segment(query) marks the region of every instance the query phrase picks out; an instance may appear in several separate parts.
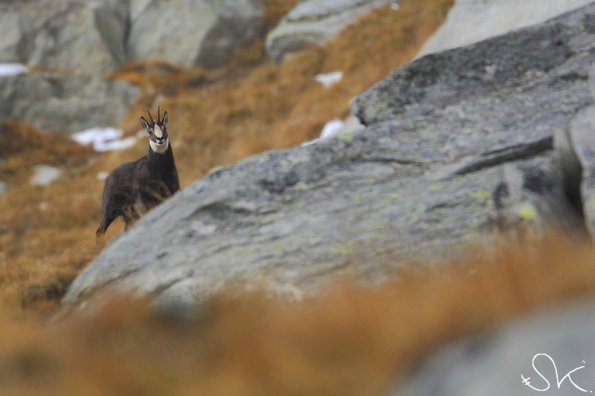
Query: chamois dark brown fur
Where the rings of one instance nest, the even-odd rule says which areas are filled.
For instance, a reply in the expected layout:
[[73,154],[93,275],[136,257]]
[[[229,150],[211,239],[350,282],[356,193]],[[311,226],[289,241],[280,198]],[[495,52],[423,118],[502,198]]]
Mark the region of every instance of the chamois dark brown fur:
[[179,190],[179,180],[172,150],[167,131],[168,115],[166,110],[162,119],[158,108],[158,117],[155,121],[148,110],[150,122],[141,116],[140,121],[149,138],[149,149],[147,155],[133,162],[126,163],[111,171],[106,179],[103,192],[103,215],[101,223],[96,232],[97,237],[102,236],[113,221],[122,216],[127,228],[145,212],[158,204]]

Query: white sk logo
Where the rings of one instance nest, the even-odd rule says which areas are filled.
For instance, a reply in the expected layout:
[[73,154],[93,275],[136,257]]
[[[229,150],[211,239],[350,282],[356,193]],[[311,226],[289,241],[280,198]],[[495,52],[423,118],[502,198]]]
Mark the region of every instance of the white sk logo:
[[566,380],[576,389],[581,392],[587,393],[591,393],[594,391],[587,390],[576,384],[572,378],[572,375],[585,367],[586,362],[582,360],[582,365],[571,370],[567,374],[560,378],[556,364],[553,358],[545,353],[537,353],[532,360],[532,367],[535,372],[546,384],[542,387],[537,387],[531,384],[531,377],[525,377],[522,373],[521,376],[522,384],[525,385],[535,391],[542,392],[548,391],[551,386],[550,382],[539,370],[536,366],[536,361],[540,359],[550,363],[554,370],[555,378],[558,391]]

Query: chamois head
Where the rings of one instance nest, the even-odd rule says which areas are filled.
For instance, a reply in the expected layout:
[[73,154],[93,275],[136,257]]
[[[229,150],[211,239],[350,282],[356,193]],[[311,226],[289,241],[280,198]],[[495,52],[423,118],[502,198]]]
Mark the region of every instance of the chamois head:
[[154,120],[149,110],[147,110],[150,120],[150,124],[142,115],[140,118],[140,122],[143,127],[149,136],[149,143],[152,150],[157,153],[164,153],[169,148],[169,140],[167,130],[168,116],[167,111],[165,111],[162,119],[160,113],[160,109],[158,106],[158,115],[157,120]]

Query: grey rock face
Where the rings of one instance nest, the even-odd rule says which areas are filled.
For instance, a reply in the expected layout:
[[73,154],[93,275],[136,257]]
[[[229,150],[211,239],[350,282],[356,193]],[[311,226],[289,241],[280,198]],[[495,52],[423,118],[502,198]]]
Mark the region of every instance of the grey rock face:
[[[556,88],[565,78],[580,84],[582,103],[586,105],[591,102],[584,89],[588,73],[588,65],[592,58],[587,57],[592,45],[589,41],[595,37],[595,28],[590,18],[579,12],[539,26],[539,35],[535,34],[535,29],[521,30],[467,47],[423,57],[398,70],[377,85],[358,97],[352,107],[354,114],[366,125],[393,118],[429,116],[454,102],[459,102],[460,120],[483,118],[488,122],[483,133],[492,129],[489,124],[492,118],[502,116],[501,112],[508,111],[506,116],[530,129],[532,125],[543,125],[537,118],[543,114],[532,110],[536,107],[546,106],[556,113],[566,114],[566,101],[570,98],[556,97]],[[518,102],[519,108],[503,109],[500,103],[511,100]],[[492,111],[483,107],[487,103],[477,103],[477,99],[492,100]],[[461,122],[459,131],[465,133],[465,123]],[[566,122],[548,127],[567,126]]]
[[21,35],[18,13],[16,10],[9,10],[4,7],[0,6],[0,62],[6,63],[9,62],[22,62],[21,56],[19,54],[18,47]]
[[15,0],[0,3],[0,34],[0,62],[19,62],[64,70],[75,70],[80,73],[92,74],[113,70],[131,60],[159,59],[186,66],[200,65],[209,67],[222,65],[229,59],[235,49],[250,43],[261,35],[264,27],[262,8],[257,0],[173,0],[169,1],[145,0],[101,0],[91,1],[61,0],[19,1]]
[[131,0],[131,28],[129,42],[130,55],[132,59],[160,59],[187,66],[201,65],[207,67],[220,66],[228,60],[236,48],[249,44],[261,34],[264,28],[264,21],[262,17],[262,8],[256,0],[174,0],[166,2],[161,1]]
[[280,23],[274,30],[269,33],[266,44],[269,57],[275,61],[281,61],[286,54],[314,44],[319,44],[337,35],[350,23],[377,6],[389,5],[396,2],[391,0],[306,0],[299,3]]
[[593,57],[595,4],[548,23],[469,47],[423,58],[399,70],[358,98],[354,104],[354,113],[369,126],[365,130],[286,151],[274,151],[247,159],[232,167],[219,170],[189,186],[142,218],[137,225],[111,243],[75,280],[64,300],[66,306],[97,298],[104,293],[124,290],[153,295],[157,304],[191,304],[227,286],[264,287],[293,298],[313,291],[348,274],[376,283],[406,264],[444,259],[443,253],[458,254],[459,247],[501,223],[503,213],[519,213],[522,220],[540,225],[544,223],[566,224],[580,221],[580,214],[565,195],[558,164],[554,159],[552,137],[556,130],[567,129],[578,112],[592,103],[587,76]]
[[140,95],[140,89],[127,83],[112,81],[93,76],[73,75],[48,73],[31,73],[0,79],[0,119],[16,118],[25,120],[42,129],[63,132],[76,132],[91,127],[116,125],[126,110]]
[[[570,163],[567,166],[575,169],[569,174],[576,175],[581,175],[579,180],[572,179],[574,188],[580,187],[580,191],[576,190],[580,197],[583,207],[588,229],[592,237],[595,237],[595,106],[589,106],[580,111],[574,118],[568,131],[568,141],[570,145],[571,152],[566,154],[568,157],[561,154],[562,160]],[[563,151],[565,147],[561,147],[559,151]]]
[[80,2],[67,0],[42,0],[33,2],[7,1],[0,5],[0,17],[4,23],[0,29],[6,30],[6,34],[0,37],[1,61],[26,63],[30,65],[42,65],[51,68],[84,71],[88,73],[95,73],[113,69],[119,66],[125,61],[126,19],[126,7],[113,1]]
[[[554,138],[556,153],[565,182],[565,188],[569,196],[573,198],[574,206],[581,207],[586,221],[586,226],[591,236],[595,239],[595,106],[591,105],[580,110],[572,120],[568,128],[556,131]],[[589,80],[593,97],[595,101],[595,63],[592,64]]]
[[[387,394],[398,396],[466,396],[533,395],[541,393],[567,396],[595,392],[595,379],[592,374],[595,360],[595,345],[592,341],[595,328],[593,301],[588,300],[573,305],[535,314],[528,318],[514,322],[483,336],[463,341],[445,348],[426,359],[407,381]],[[572,373],[569,378],[562,380],[567,373],[580,366],[584,367]],[[554,369],[558,369],[558,377],[562,382],[558,388]],[[521,375],[528,380],[528,385],[523,383]],[[537,372],[532,366],[534,361]]]
[[427,54],[467,45],[518,29],[543,22],[564,13],[593,2],[593,0],[500,0],[496,1],[476,0],[457,0],[450,11],[446,21],[424,45],[418,56],[422,56]]
[[125,61],[125,54],[124,50],[126,27],[125,15],[118,15],[117,11],[100,4],[92,5],[81,3],[69,3],[64,11],[55,13],[38,29],[29,33],[24,46],[24,54],[29,65],[43,65],[54,69],[83,70],[88,73],[95,73],[115,69]]
[[530,167],[510,164],[503,167],[503,175],[501,184],[496,187],[493,194],[494,203],[496,208],[496,215],[495,220],[499,229],[505,232],[524,231],[531,230],[537,233],[542,233],[551,227],[579,234],[584,231],[582,220],[579,212],[565,194],[562,181],[556,178],[556,172],[544,172],[545,166],[537,163]]

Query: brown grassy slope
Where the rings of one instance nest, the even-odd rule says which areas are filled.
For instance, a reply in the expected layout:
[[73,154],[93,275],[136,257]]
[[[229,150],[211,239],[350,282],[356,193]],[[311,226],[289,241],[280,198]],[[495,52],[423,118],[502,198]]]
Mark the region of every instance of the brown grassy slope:
[[[263,42],[239,52],[228,67],[216,71],[190,70],[162,64],[131,64],[114,77],[137,82],[148,94],[130,111],[123,124],[127,134],[138,131],[138,117],[157,96],[164,95],[161,105],[169,111],[173,146],[183,186],[203,175],[214,166],[232,163],[243,157],[266,149],[291,146],[316,136],[326,121],[347,115],[349,99],[411,58],[423,42],[442,21],[453,0],[403,0],[399,13],[383,9],[361,19],[335,40],[322,47],[301,52],[279,66],[266,62]],[[97,174],[144,155],[147,142],[141,141],[132,149],[122,152],[102,154],[59,152],[62,148],[77,151],[76,146],[45,139],[22,123],[10,127],[32,140],[30,151],[19,153],[11,152],[8,161],[0,164],[0,176],[12,171],[10,192],[0,200],[0,311],[8,311],[20,316],[53,311],[68,282],[97,254],[103,243],[96,247],[94,233],[100,218],[100,201],[102,182],[96,179]],[[35,188],[28,185],[30,166],[39,163],[53,163],[65,169],[65,177],[47,188]],[[341,70],[346,74],[340,83],[326,90],[312,80],[316,73]],[[265,0],[270,27],[295,1]],[[121,224],[115,224],[108,232],[107,240],[122,230]],[[34,143],[39,137],[44,144]]]
[[478,254],[475,260],[447,265],[440,272],[403,275],[400,280],[373,290],[351,285],[336,287],[317,298],[293,304],[267,300],[251,295],[233,299],[221,297],[206,303],[198,322],[188,323],[165,320],[150,314],[139,304],[113,303],[97,316],[67,321],[48,329],[2,324],[0,328],[0,387],[4,394],[33,395],[246,395],[379,395],[424,356],[440,345],[465,335],[476,334],[511,317],[552,303],[593,293],[595,289],[595,249],[591,246],[578,246],[561,239],[551,239],[543,242],[496,248],[489,254]]
[[[0,125],[0,133],[4,142],[0,166],[0,179],[9,181],[10,191],[0,199],[0,306],[2,311],[18,312],[31,300],[57,299],[63,292],[65,282],[72,277],[72,267],[80,266],[93,257],[92,251],[81,243],[81,235],[87,232],[90,215],[97,215],[97,202],[86,193],[78,193],[73,187],[81,191],[95,189],[95,180],[81,172],[92,157],[91,149],[80,146],[63,135],[49,135],[21,122],[7,121]],[[63,170],[62,178],[49,188],[30,186],[29,181],[33,165],[50,164]]]

